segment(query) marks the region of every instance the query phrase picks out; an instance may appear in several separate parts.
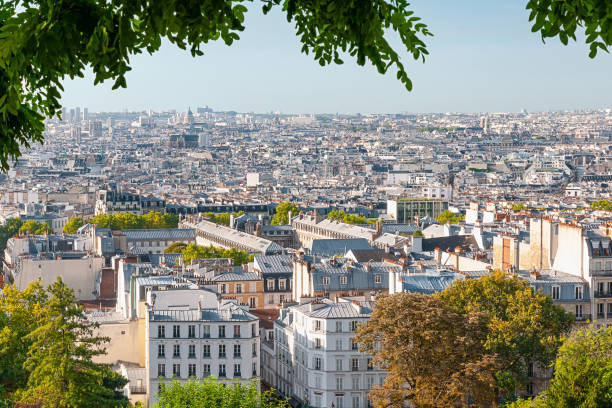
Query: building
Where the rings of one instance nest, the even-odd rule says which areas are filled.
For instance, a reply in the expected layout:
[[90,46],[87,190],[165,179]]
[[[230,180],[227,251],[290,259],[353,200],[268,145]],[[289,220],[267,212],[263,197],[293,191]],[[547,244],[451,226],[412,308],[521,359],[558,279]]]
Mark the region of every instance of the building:
[[148,399],[150,405],[157,403],[156,394],[163,383],[173,378],[183,382],[190,378],[195,379],[203,379],[211,376],[222,382],[247,382],[259,376],[260,335],[258,318],[249,312],[247,307],[237,305],[235,301],[218,299],[216,293],[204,290],[180,290],[152,291],[145,324],[146,330],[145,346]]
[[165,201],[155,197],[146,197],[139,194],[119,191],[116,185],[112,184],[108,189],[99,190],[96,194],[95,215],[104,214],[112,214],[122,212],[126,212],[141,215],[151,212],[158,212],[165,213]]
[[264,281],[262,277],[256,273],[240,271],[237,267],[233,272],[222,273],[216,276],[211,279],[212,283],[216,285],[222,299],[235,299],[239,305],[247,305],[252,309],[263,308],[265,303],[264,296]]
[[386,374],[372,365],[370,356],[360,353],[353,334],[358,324],[367,321],[371,316],[373,303],[365,301],[350,301],[342,299],[337,302],[324,299],[311,301],[281,310],[281,315],[275,322],[274,338],[276,371],[274,375],[262,374],[273,380],[273,386],[285,396],[291,397],[308,406],[316,408],[331,407],[351,407],[362,408],[370,406],[366,395],[375,384],[383,384]]
[[429,217],[435,218],[441,213],[448,210],[449,202],[443,199],[399,198],[401,199],[387,201],[387,214],[393,218],[397,223],[413,223],[422,218]]
[[374,262],[358,263],[350,259],[324,259],[317,262],[317,257],[300,254],[293,261],[293,283],[292,300],[299,302],[303,298],[323,297],[332,298],[347,296],[364,296],[369,297],[377,293],[386,293],[389,288],[389,274],[393,271],[400,271],[401,267],[392,265],[382,262]]
[[273,255],[271,256],[259,256],[254,258],[253,269],[264,281],[264,299],[263,308],[276,308],[281,307],[284,302],[291,302],[292,296],[292,284],[293,274],[292,257],[289,255]]
[[195,223],[184,221],[180,224],[180,228],[193,228],[196,232],[196,242],[198,245],[207,246],[211,245],[227,249],[235,248],[252,254],[267,255],[280,254],[282,251],[282,247],[272,241],[245,233],[240,231],[211,222],[203,220]]

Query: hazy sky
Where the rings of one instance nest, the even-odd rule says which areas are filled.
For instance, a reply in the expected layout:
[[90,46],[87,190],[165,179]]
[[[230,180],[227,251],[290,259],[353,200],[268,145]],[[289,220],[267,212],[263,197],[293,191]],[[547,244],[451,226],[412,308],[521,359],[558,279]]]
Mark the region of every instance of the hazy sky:
[[310,57],[300,53],[301,43],[279,10],[263,17],[259,2],[247,3],[246,29],[241,35],[241,40],[228,47],[221,42],[208,45],[202,57],[192,58],[189,53],[167,44],[155,55],[139,55],[132,58],[132,70],[127,77],[128,89],[112,91],[110,83],[93,87],[93,76],[66,83],[63,104],[70,107],[79,106],[88,107],[90,111],[133,110],[150,108],[186,110],[188,106],[194,107],[208,105],[216,110],[234,110],[242,112],[268,112],[276,109],[284,113],[481,112],[517,111],[523,108],[532,111],[612,107],[612,55],[601,53],[593,60],[588,58],[588,48],[583,41],[564,46],[555,38],[543,44],[538,34],[531,33],[525,1],[509,0],[414,0],[412,7],[435,35],[426,40],[430,55],[424,65],[401,53],[414,86],[413,92],[407,92],[391,70],[383,77],[372,66],[360,67],[347,56],[344,65],[322,67]]

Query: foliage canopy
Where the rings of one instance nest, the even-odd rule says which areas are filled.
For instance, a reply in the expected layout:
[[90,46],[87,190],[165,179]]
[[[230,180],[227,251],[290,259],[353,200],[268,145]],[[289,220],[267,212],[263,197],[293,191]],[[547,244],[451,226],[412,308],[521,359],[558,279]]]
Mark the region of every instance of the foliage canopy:
[[177,228],[179,219],[177,215],[168,213],[164,214],[152,211],[144,215],[138,215],[126,212],[111,214],[100,214],[92,218],[90,223],[95,224],[99,228],[109,228],[113,230],[136,229],[156,229]]
[[275,213],[271,220],[271,225],[285,225],[289,223],[289,212],[291,212],[292,216],[296,216],[299,211],[298,207],[294,204],[288,201],[282,202],[276,207]]
[[220,258],[230,258],[234,260],[234,264],[238,266],[249,263],[254,260],[254,255],[243,251],[237,250],[234,248],[226,249],[215,247],[211,245],[206,247],[194,244],[188,244],[181,252],[183,256],[183,262],[186,264],[190,264],[192,260],[197,259]]

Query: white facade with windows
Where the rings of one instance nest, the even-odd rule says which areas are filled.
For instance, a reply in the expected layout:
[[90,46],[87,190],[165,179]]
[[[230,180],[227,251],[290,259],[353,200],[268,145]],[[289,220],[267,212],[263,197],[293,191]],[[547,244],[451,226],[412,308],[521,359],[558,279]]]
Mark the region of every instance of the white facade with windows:
[[258,317],[248,312],[248,306],[238,306],[234,300],[223,300],[214,305],[207,304],[181,305],[181,300],[186,297],[180,295],[185,290],[170,290],[152,293],[152,298],[173,296],[177,303],[174,307],[166,299],[163,303],[163,308],[150,307],[146,316],[146,363],[148,400],[151,405],[156,403],[156,395],[163,383],[173,378],[185,381],[190,378],[201,379],[211,376],[221,381],[236,382],[247,382],[259,376],[260,357],[260,342]]
[[371,357],[360,352],[354,340],[354,332],[358,324],[368,320],[372,312],[372,302],[342,301],[336,303],[325,299],[295,306],[282,310],[280,318],[275,322],[275,332],[276,372],[273,378],[273,386],[286,396],[293,397],[312,407],[330,407],[333,403],[335,408],[361,408],[370,406],[366,395],[375,384],[383,384],[386,373],[372,366]]

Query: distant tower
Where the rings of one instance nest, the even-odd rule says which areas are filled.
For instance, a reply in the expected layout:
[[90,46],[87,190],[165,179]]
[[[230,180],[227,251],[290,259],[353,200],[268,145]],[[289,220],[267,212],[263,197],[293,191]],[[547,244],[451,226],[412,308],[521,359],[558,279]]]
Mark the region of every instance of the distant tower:
[[184,123],[187,124],[193,124],[194,122],[194,117],[192,112],[190,108],[188,108],[188,111],[184,118]]
[[89,124],[89,134],[90,138],[98,139],[102,137],[102,122],[100,121],[90,121]]
[[80,107],[76,107],[75,110],[75,123],[79,123],[81,120],[81,114]]
[[70,137],[78,144],[80,144],[81,140],[81,127],[79,126],[72,126],[70,132]]
[[88,119],[88,109],[86,106],[83,110],[83,115],[82,117],[83,121],[87,121]]

